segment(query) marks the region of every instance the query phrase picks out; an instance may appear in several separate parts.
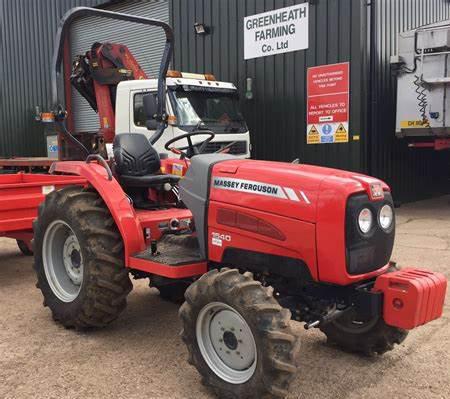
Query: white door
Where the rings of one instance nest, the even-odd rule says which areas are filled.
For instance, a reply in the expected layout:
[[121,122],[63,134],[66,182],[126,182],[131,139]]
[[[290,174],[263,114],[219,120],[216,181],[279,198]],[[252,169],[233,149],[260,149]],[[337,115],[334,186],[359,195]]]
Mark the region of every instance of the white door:
[[[156,132],[153,130],[148,130],[145,123],[146,121],[146,116],[143,107],[143,96],[148,93],[156,93],[156,90],[142,91],[136,90],[134,91],[130,91],[130,108],[129,112],[130,116],[130,126],[129,131],[132,133],[140,133],[146,135],[148,139]],[[158,153],[168,153],[164,146],[167,141],[174,137],[174,131],[173,127],[169,125],[165,130],[159,140],[153,145]],[[170,104],[167,98],[167,105],[166,105],[168,113],[171,114]]]

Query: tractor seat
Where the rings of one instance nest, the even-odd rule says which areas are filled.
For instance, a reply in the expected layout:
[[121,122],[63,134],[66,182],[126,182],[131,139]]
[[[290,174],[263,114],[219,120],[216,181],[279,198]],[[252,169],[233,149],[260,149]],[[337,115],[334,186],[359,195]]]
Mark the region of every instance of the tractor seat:
[[161,164],[159,155],[150,143],[145,135],[137,133],[122,133],[115,136],[113,144],[113,148],[115,163],[115,170],[122,185],[128,187],[144,188],[149,187],[157,187],[162,186],[166,183],[173,185],[177,184],[180,178],[179,176],[168,174],[161,174],[160,171]]

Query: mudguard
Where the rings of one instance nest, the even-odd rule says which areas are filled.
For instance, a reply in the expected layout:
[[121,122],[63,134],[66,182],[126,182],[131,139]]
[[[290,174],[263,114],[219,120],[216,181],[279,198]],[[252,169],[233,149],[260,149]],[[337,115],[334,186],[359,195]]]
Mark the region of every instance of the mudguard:
[[140,226],[139,220],[128,198],[119,183],[113,178],[109,180],[106,171],[103,166],[95,163],[88,163],[81,161],[66,161],[62,162],[57,162],[52,165],[52,172],[57,172],[75,175],[83,177],[100,195],[108,208],[121,234],[123,240],[126,259],[133,254],[141,251],[145,249],[145,242],[142,230]]

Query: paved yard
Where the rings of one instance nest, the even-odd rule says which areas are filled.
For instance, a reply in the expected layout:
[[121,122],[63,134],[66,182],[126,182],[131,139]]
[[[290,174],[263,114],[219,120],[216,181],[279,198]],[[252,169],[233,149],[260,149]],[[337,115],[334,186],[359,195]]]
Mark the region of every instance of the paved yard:
[[[156,290],[148,288],[144,281],[138,281],[129,298],[129,306],[120,319],[107,329],[86,334],[66,330],[52,322],[49,310],[43,308],[41,294],[35,287],[32,259],[20,255],[13,240],[0,239],[0,398],[210,398],[210,392],[201,385],[196,371],[185,362],[187,352],[178,336],[180,325],[177,316],[177,306],[161,301]],[[303,339],[303,354],[300,372],[295,382],[291,398],[429,398],[450,398],[450,295],[447,295],[447,304],[443,318],[411,332],[404,344],[380,358],[364,358],[343,353],[326,345],[324,337],[319,331],[307,332],[297,323],[295,327]],[[414,265],[442,272],[450,279],[450,196],[404,206],[398,210],[398,228],[394,258],[401,266]]]

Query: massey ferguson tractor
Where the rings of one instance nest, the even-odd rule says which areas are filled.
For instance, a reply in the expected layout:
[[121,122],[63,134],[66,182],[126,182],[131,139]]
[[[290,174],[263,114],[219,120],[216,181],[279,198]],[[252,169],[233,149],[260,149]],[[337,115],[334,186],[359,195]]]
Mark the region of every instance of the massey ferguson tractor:
[[[182,336],[189,353],[189,363],[196,367],[205,383],[220,397],[239,398],[285,397],[298,368],[299,338],[291,330],[291,320],[304,322],[306,329],[318,328],[333,342],[345,350],[370,354],[383,354],[404,341],[409,330],[441,317],[447,283],[443,275],[413,268],[398,269],[390,260],[394,242],[395,222],[393,202],[389,187],[380,180],[360,174],[308,165],[240,159],[221,150],[212,154],[203,153],[216,134],[200,127],[166,142],[164,148],[177,158],[161,158],[154,146],[162,136],[170,117],[166,103],[165,80],[172,54],[173,34],[169,26],[160,21],[88,8],[75,8],[65,16],[58,32],[54,61],[53,91],[54,107],[50,115],[69,144],[86,156],[78,161],[55,162],[50,169],[53,174],[78,176],[78,183],[49,193],[40,207],[34,230],[35,268],[39,287],[55,320],[67,328],[86,329],[105,326],[115,320],[125,308],[127,297],[132,288],[130,278],[149,278],[151,286],[157,287],[165,298],[186,298],[179,311],[183,328]],[[157,94],[149,93],[143,97],[147,128],[156,130],[149,139],[142,133],[119,133],[113,139],[113,156],[108,159],[92,153],[65,128],[66,111],[58,96],[63,43],[69,24],[75,17],[93,15],[160,27],[167,36],[158,78]],[[106,101],[110,101],[112,93],[105,90]]]

